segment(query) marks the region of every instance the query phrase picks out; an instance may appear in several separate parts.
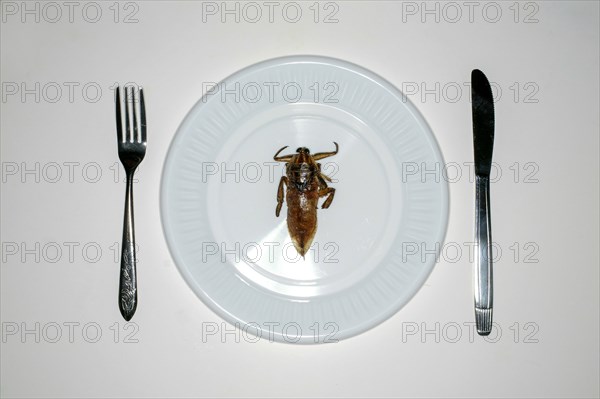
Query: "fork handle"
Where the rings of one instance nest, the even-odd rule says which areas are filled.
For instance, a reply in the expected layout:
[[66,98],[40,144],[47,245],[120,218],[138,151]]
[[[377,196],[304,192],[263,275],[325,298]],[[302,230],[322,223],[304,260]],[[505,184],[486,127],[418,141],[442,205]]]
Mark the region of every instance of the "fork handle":
[[126,190],[123,231],[121,260],[120,269],[119,298],[119,308],[122,315],[127,322],[133,317],[137,307],[137,287],[136,264],[135,238],[134,229],[133,189],[133,177],[134,171],[127,171],[126,184]]
[[475,266],[474,280],[475,294],[475,314],[477,331],[481,335],[487,335],[491,332],[492,324],[493,294],[492,242],[491,231],[490,200],[490,186],[489,177],[476,176],[476,211],[475,224],[477,248],[477,262]]

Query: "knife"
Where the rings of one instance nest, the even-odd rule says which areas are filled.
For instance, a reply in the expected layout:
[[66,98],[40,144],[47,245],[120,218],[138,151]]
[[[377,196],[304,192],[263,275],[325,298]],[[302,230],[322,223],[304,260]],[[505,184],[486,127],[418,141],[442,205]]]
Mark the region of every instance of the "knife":
[[472,110],[474,151],[474,160],[476,177],[475,200],[475,233],[477,252],[477,262],[474,269],[474,282],[475,316],[477,330],[479,335],[485,336],[490,334],[492,327],[493,293],[492,246],[490,207],[490,174],[492,159],[494,136],[494,111],[492,91],[489,82],[484,73],[475,68],[471,75]]

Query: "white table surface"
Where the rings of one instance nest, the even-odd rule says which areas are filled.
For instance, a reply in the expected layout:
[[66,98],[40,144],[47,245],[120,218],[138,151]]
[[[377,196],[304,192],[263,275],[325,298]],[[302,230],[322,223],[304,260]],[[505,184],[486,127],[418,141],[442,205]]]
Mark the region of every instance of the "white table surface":
[[[599,397],[599,3],[595,1],[479,2],[468,3],[367,1],[242,3],[163,1],[46,3],[2,1],[1,50],[2,261],[1,272],[1,397],[543,397]],[[334,344],[301,346],[254,340],[224,324],[190,290],[175,267],[163,237],[159,211],[160,176],[167,149],[182,118],[205,91],[208,82],[216,82],[246,66],[269,58],[299,54],[323,55],[347,60],[374,71],[405,91],[433,128],[447,164],[461,174],[450,182],[450,218],[442,256],[425,285],[408,305],[386,322],[361,335]],[[494,158],[500,174],[492,186],[493,236],[501,253],[495,265],[495,333],[486,340],[473,333],[470,248],[473,237],[472,135],[468,82],[472,68],[481,68],[495,84],[497,125]],[[131,81],[145,85],[150,141],[135,190],[140,303],[132,323],[127,325],[118,313],[116,243],[120,241],[124,186],[115,146],[112,87]],[[216,326],[215,335],[202,333]],[[303,12],[294,24],[297,7]],[[256,9],[263,14],[255,23]]]

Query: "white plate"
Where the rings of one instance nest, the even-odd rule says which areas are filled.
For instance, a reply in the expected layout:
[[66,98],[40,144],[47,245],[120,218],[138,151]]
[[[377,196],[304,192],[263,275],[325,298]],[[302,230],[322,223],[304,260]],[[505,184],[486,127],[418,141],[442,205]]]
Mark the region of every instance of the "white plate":
[[[435,263],[435,256],[422,252],[441,245],[447,227],[448,197],[446,181],[426,173],[444,164],[433,134],[420,114],[395,87],[370,71],[343,61],[324,57],[298,56],[270,60],[242,69],[208,92],[187,114],[172,143],[164,167],[161,192],[161,213],[165,235],[173,258],[188,284],[206,305],[229,322],[239,327],[248,339],[257,339],[254,335],[283,342],[311,343],[332,342],[355,335],[383,322],[405,305],[424,283]],[[322,160],[323,171],[335,180],[328,185],[337,189],[331,208],[318,211],[319,225],[313,245],[304,261],[296,252],[287,233],[285,202],[280,218],[275,218],[276,192],[284,164],[272,162],[275,151],[288,144],[285,155],[304,145],[314,153],[334,150],[334,140],[340,147],[338,155]]]

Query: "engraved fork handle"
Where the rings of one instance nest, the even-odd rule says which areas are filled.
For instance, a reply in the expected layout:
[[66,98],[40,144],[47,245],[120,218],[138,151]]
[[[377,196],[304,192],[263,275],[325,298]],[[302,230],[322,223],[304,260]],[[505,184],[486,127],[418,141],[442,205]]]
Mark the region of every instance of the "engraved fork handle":
[[487,335],[491,332],[492,324],[493,294],[492,251],[491,223],[490,210],[490,190],[489,177],[476,176],[476,217],[475,224],[478,255],[474,276],[475,296],[475,314],[477,330],[480,335]]
[[135,169],[126,171],[126,190],[123,231],[121,260],[120,269],[119,298],[119,308],[122,315],[126,321],[130,321],[136,310],[137,302],[136,254],[135,247],[133,197],[133,176]]

